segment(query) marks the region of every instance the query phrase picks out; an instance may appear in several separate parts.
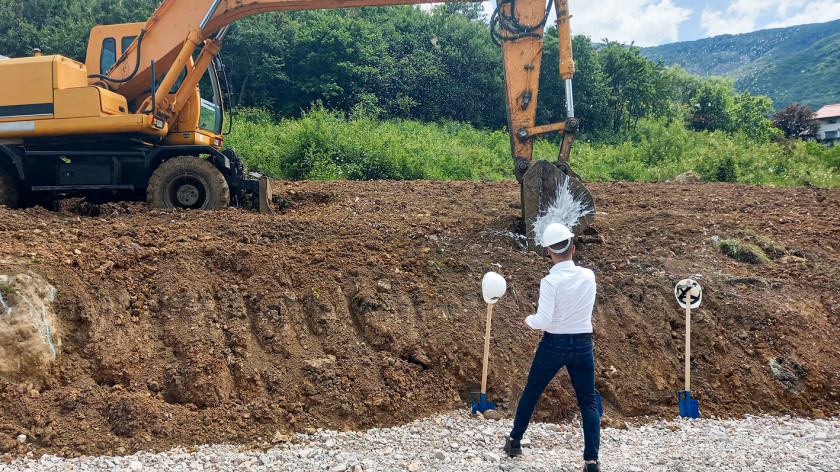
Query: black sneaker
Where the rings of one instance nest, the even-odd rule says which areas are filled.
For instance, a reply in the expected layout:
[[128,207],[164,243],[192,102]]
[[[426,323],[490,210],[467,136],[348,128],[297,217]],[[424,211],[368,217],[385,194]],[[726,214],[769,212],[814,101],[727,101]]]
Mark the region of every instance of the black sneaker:
[[600,472],[599,462],[597,462],[593,464],[585,464],[585,466],[583,470],[583,472]]
[[522,450],[519,439],[514,439],[510,437],[507,437],[505,445],[503,449],[506,454],[510,457],[514,457],[522,455]]

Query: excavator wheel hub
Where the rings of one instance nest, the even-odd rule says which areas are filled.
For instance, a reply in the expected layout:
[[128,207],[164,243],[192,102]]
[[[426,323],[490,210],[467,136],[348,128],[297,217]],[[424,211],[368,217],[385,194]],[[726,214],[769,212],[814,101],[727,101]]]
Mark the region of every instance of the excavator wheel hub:
[[186,207],[190,207],[194,205],[199,200],[200,194],[198,188],[191,184],[187,183],[180,186],[177,191],[176,196],[178,202],[181,206]]

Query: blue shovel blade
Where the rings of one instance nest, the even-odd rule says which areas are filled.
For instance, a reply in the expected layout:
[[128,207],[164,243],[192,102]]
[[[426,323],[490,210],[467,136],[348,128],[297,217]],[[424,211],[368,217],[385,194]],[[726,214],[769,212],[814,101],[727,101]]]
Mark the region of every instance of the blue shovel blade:
[[[487,401],[486,397],[486,393],[476,392],[471,392],[473,400],[472,408],[471,413],[474,414],[477,412],[483,413],[488,410],[495,410],[495,406],[494,402]],[[479,399],[480,400],[476,401],[476,394],[479,394]]]
[[695,399],[691,399],[690,391],[682,390],[684,391],[677,391],[678,395],[680,416],[684,418],[699,418],[699,402]]

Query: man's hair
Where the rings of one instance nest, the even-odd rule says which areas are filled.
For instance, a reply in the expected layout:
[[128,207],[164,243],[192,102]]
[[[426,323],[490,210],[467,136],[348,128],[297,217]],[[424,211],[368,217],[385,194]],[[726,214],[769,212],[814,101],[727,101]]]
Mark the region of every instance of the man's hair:
[[549,250],[560,257],[566,257],[570,255],[573,247],[574,247],[574,237],[567,240],[561,241],[553,245],[549,246]]

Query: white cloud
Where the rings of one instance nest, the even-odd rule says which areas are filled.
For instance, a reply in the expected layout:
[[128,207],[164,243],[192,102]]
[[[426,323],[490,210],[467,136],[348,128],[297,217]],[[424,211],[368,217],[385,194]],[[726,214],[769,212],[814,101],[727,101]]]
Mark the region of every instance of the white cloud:
[[763,28],[774,28],[813,23],[820,23],[840,19],[840,3],[835,0],[819,0],[807,3],[804,7],[801,12],[791,16],[782,18],[767,25]]
[[638,46],[652,46],[677,41],[679,26],[690,17],[692,10],[675,5],[671,0],[602,0],[589,2],[577,1],[570,5],[572,14],[571,25],[573,34],[583,34],[591,37],[594,42],[605,38],[624,43],[634,42]]
[[751,13],[735,15],[728,10],[724,12],[705,9],[701,14],[701,24],[705,31],[704,36],[715,36],[725,34],[737,34],[749,32],[756,30],[757,13]]
[[[724,34],[739,34],[776,26],[799,24],[804,22],[794,19],[806,15],[814,17],[816,21],[828,21],[819,9],[814,11],[812,5],[821,4],[824,11],[826,7],[840,7],[834,0],[819,0],[804,6],[804,12],[790,16],[788,16],[790,11],[800,11],[805,3],[805,0],[733,0],[725,11],[715,10],[707,7],[701,14],[701,25],[705,30],[705,36],[714,36]],[[778,21],[769,25],[764,22],[759,23],[761,18],[766,19],[767,16],[774,16]]]

